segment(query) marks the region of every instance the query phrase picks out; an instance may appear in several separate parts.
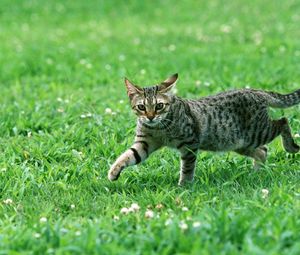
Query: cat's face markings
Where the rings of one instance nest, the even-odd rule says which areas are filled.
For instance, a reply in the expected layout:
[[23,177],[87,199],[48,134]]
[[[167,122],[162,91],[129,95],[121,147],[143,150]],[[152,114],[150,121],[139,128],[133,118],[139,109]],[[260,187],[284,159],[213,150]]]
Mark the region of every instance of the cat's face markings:
[[170,90],[174,87],[178,77],[177,73],[159,84],[158,85],[144,88],[134,85],[127,79],[125,79],[125,83],[127,88],[127,93],[131,102],[132,109],[142,122],[148,125],[153,126],[158,125],[166,117],[170,108],[171,100]]
[[156,86],[152,87],[144,88],[144,93],[141,95],[136,96],[132,101],[132,107],[134,111],[140,119],[143,122],[149,125],[154,126],[158,124],[162,119],[164,119],[169,109],[170,105],[170,97],[162,94],[158,92],[157,87],[158,86]]

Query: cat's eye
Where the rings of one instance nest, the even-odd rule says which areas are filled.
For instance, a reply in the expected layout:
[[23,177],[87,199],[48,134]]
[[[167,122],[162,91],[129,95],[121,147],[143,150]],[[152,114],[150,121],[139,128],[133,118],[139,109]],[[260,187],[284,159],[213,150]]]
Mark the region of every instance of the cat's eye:
[[164,106],[164,104],[162,103],[158,103],[155,108],[157,110],[161,110]]
[[138,109],[142,111],[145,111],[146,109],[144,105],[143,104],[139,104],[138,106],[137,104]]

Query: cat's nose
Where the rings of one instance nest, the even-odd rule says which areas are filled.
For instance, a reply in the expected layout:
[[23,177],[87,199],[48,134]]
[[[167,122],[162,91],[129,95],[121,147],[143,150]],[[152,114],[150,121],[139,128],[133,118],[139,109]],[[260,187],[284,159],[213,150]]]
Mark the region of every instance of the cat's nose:
[[146,117],[151,121],[153,120],[155,116],[154,115],[150,115]]

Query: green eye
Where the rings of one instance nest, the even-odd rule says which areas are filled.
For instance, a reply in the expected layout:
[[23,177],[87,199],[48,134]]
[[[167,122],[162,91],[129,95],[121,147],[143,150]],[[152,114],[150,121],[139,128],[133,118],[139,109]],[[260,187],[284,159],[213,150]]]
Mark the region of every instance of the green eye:
[[144,105],[143,104],[139,104],[138,106],[137,104],[138,109],[142,111],[145,111],[146,109]]
[[161,110],[164,106],[164,104],[162,103],[158,103],[155,108],[157,110]]

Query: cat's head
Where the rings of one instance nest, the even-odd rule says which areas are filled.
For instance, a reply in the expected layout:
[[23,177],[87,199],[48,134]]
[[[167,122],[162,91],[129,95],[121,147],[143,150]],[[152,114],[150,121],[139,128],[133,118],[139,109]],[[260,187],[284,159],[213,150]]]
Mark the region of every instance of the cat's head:
[[164,81],[156,85],[149,87],[142,88],[132,83],[125,77],[125,84],[127,89],[127,93],[130,100],[131,106],[134,112],[138,117],[140,121],[150,126],[155,126],[160,124],[163,119],[165,119],[169,111],[172,99],[172,95],[170,92],[176,83],[179,74],[175,74],[170,77]]

